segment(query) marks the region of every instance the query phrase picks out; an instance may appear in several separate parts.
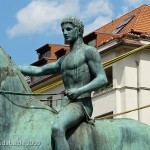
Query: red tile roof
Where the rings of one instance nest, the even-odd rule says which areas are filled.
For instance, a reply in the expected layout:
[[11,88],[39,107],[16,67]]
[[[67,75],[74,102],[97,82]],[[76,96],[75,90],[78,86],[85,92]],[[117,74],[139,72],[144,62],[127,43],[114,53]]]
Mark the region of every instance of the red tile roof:
[[38,53],[43,53],[43,51],[47,50],[45,51],[50,50],[50,54],[51,58],[56,58],[55,52],[61,49],[62,48],[68,48],[68,46],[66,45],[52,44],[47,44],[41,47],[36,50]]
[[[115,35],[109,33],[112,33],[123,21],[133,16],[135,17],[130,21],[130,22],[125,25],[123,29],[118,33],[121,34],[126,34],[130,32],[131,30],[141,32],[145,32],[150,33],[150,6],[148,5],[143,5],[130,12],[114,20],[113,20],[109,23],[103,26],[96,30],[95,31],[97,34],[97,42],[96,46],[99,47],[102,43],[114,38],[120,35]],[[87,34],[86,39],[88,36]]]
[[33,63],[32,65],[35,65],[40,66],[48,63],[53,62],[57,60],[57,57],[55,53],[56,52],[63,48],[68,50],[66,51],[68,52],[69,47],[66,45],[52,44],[45,44],[45,45],[41,47],[36,50],[37,52],[37,53],[41,54],[46,51],[49,51],[50,53],[50,58],[43,58]]

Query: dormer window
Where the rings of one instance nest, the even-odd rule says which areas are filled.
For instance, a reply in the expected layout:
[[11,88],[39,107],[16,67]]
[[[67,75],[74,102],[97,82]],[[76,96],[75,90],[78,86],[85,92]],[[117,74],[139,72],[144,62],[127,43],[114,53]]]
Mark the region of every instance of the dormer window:
[[46,57],[50,57],[50,51],[48,49],[47,51],[43,51],[43,52],[39,54],[39,60]]
[[89,47],[90,46],[92,46],[95,47],[96,45],[96,39],[94,39],[88,42]]
[[135,17],[135,16],[136,15],[132,16],[122,22],[112,33],[115,34],[119,33],[131,20]]

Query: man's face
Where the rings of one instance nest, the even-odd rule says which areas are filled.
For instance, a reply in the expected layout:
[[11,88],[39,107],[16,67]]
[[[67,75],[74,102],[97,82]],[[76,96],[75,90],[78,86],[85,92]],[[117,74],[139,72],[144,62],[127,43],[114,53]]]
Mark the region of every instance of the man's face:
[[62,31],[65,39],[65,43],[69,43],[68,44],[73,42],[77,40],[78,36],[78,31],[77,26],[76,28],[73,24],[69,23],[64,23],[62,26]]

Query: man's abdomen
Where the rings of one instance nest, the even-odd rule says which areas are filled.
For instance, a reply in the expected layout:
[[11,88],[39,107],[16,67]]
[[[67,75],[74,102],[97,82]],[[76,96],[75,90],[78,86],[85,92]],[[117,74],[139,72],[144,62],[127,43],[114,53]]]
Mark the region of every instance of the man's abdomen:
[[[86,85],[90,82],[91,82],[91,75],[88,67],[87,64],[85,64],[81,65],[81,66],[71,70],[67,69],[69,70],[65,70],[65,72],[63,72],[63,78],[65,89],[68,90],[66,89],[78,88],[82,87]],[[78,98],[90,97],[91,94],[89,93],[85,93],[83,94]]]

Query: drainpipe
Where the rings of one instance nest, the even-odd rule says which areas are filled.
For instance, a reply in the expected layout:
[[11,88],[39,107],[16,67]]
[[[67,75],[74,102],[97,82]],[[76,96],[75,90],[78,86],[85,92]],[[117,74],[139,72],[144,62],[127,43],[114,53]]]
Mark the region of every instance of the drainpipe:
[[[136,63],[137,73],[137,104],[138,108],[140,107],[140,103],[139,94],[140,91],[139,86],[139,61],[137,60],[134,62]],[[140,121],[140,111],[138,110],[138,121]]]

